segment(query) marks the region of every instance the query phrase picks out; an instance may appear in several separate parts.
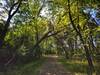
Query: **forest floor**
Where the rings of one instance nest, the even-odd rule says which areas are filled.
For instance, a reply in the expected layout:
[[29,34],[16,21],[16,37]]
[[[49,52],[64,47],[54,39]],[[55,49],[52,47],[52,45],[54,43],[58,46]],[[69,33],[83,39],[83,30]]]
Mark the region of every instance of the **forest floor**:
[[48,55],[50,56],[46,56],[46,59],[42,66],[38,69],[37,74],[38,75],[72,75],[70,72],[66,71],[66,70],[62,64],[58,61],[60,59],[56,56],[52,56]]
[[[87,69],[89,68],[87,68],[88,66],[86,61],[82,62],[83,61],[73,60],[66,60],[63,58],[59,56],[60,57],[53,55],[47,55],[49,56],[45,56],[39,60],[31,62],[27,64],[23,64],[22,66],[22,64],[18,66],[17,64],[16,67],[11,68],[13,69],[8,69],[8,71],[3,73],[4,72],[0,72],[0,75],[88,75],[87,72],[88,74]],[[100,73],[99,69],[100,69],[98,66],[97,70],[97,74],[93,73],[93,75],[100,75]]]

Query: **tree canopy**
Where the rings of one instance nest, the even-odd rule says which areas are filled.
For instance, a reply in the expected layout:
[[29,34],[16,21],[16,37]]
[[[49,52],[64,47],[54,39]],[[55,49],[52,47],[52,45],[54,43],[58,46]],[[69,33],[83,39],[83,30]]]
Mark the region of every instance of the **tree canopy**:
[[100,55],[100,49],[99,51],[100,45],[100,7],[99,0],[1,0],[0,3],[0,63],[4,65],[8,65],[15,62],[20,61],[25,62],[30,61],[37,58],[40,58],[42,55],[51,53],[52,54],[56,54],[65,56],[68,59],[74,58],[78,56],[79,57],[81,58],[83,56],[88,62],[89,68],[90,70],[94,70],[94,68],[93,61],[98,60],[98,56]]

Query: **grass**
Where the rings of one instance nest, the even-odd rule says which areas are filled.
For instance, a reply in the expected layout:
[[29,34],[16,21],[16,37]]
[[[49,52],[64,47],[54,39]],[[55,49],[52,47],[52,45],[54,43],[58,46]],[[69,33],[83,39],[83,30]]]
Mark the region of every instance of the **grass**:
[[86,62],[82,63],[81,63],[78,61],[67,60],[67,61],[63,59],[58,60],[65,66],[68,71],[75,72],[79,72],[84,73],[85,72],[86,73],[87,66]]
[[36,75],[36,73],[38,69],[42,64],[44,60],[45,59],[39,59],[41,60],[34,61],[30,63],[22,65],[18,65],[15,67],[13,68],[15,69],[10,69],[6,72],[4,73],[0,73],[0,75]]
[[[58,60],[60,61],[59,62],[64,65],[68,72],[69,71],[73,73],[81,73],[78,75],[81,75],[84,74],[82,75],[86,74],[87,75],[89,73],[88,64],[86,61],[80,62],[82,61],[76,60],[67,60],[62,58]],[[100,67],[96,66],[95,64],[95,68],[97,72],[98,68],[100,68]],[[93,75],[95,75],[94,73]],[[97,73],[96,75],[98,75]]]

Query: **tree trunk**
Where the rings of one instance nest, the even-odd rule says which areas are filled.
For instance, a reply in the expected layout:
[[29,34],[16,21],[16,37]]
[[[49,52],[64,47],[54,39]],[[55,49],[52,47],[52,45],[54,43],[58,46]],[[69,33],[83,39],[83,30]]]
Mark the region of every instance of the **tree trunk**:
[[86,54],[87,62],[88,60],[89,70],[92,71],[94,70],[94,68],[91,56],[89,52],[88,48],[85,43],[81,33],[76,27],[72,19],[72,17],[70,7],[70,0],[68,0],[68,5],[69,13],[69,17],[71,24],[78,35],[79,36],[84,48]]
[[[2,31],[0,35],[1,35],[0,40],[0,47],[1,49],[4,43],[4,40],[8,31],[8,29],[10,25],[10,21],[14,15],[15,15],[19,8],[21,4],[22,0],[21,0],[17,2],[12,5],[8,13],[8,18]],[[13,10],[15,6],[18,5],[15,10],[14,12]],[[12,10],[13,12],[12,14]]]

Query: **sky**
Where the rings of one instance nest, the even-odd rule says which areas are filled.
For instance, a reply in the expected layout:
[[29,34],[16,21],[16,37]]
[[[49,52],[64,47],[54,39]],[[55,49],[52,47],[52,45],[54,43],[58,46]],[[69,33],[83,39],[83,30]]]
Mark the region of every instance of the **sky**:
[[89,15],[90,16],[90,20],[91,22],[95,21],[96,25],[100,26],[100,18],[97,17],[98,13],[100,16],[100,12],[96,9],[92,8],[86,8],[82,11],[85,13]]
[[[94,20],[96,24],[96,25],[100,26],[100,18],[97,18],[98,10],[94,9],[95,8],[90,8],[86,7],[83,11],[85,13],[90,15],[90,21],[92,22]],[[48,7],[45,3],[45,6],[41,12],[40,14],[41,16],[49,18],[50,16],[48,9]],[[3,18],[0,14],[0,20],[2,17],[3,20],[7,20],[7,15],[8,17],[7,13],[3,12],[2,16],[3,15],[4,16]],[[3,6],[7,3],[3,0],[0,0],[0,3],[2,3],[2,7]],[[4,11],[4,9],[3,8],[2,9],[0,5],[0,12]]]
[[4,0],[0,0],[0,4],[1,2],[2,4],[0,7],[0,12],[3,14],[0,15],[0,19],[2,19],[6,21],[7,20],[7,16],[8,16],[6,12],[5,14],[5,10],[2,8],[5,4],[5,1]]

